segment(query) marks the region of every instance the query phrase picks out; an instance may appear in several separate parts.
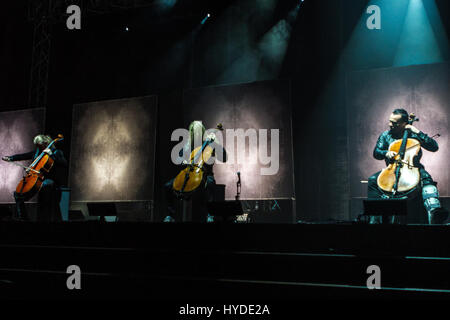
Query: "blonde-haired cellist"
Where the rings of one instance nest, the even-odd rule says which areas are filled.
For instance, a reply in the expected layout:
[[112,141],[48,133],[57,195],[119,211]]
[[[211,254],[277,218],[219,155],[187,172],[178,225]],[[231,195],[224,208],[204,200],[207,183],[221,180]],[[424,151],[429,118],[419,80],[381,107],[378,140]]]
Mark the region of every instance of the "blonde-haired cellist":
[[[45,177],[38,195],[38,203],[37,220],[49,222],[50,221],[61,221],[61,216],[59,208],[59,203],[61,196],[61,192],[60,187],[63,183],[67,162],[62,151],[56,148],[54,144],[49,148],[48,147],[52,140],[52,138],[48,135],[40,134],[34,137],[33,142],[36,147],[35,150],[25,153],[2,157],[2,160],[11,162],[15,161],[34,160],[43,152],[48,154],[54,161],[52,169]],[[14,191],[14,196],[16,203],[16,210],[14,220],[23,221],[30,220],[24,204],[28,199],[15,192]]]

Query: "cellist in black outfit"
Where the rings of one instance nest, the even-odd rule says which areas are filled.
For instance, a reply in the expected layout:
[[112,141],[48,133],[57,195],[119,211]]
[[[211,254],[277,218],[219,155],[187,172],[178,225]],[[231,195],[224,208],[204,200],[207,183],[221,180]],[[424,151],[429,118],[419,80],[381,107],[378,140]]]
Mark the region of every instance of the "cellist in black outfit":
[[[61,220],[61,215],[59,207],[59,203],[61,198],[61,192],[60,187],[63,183],[67,162],[62,151],[58,149],[53,144],[51,148],[47,148],[52,141],[51,137],[47,135],[37,135],[32,142],[36,145],[36,150],[21,154],[18,154],[10,156],[4,156],[1,160],[8,161],[13,161],[34,160],[43,152],[47,153],[54,161],[51,171],[46,175],[38,195],[38,211],[37,220],[48,222]],[[24,221],[30,220],[25,208],[24,202],[30,200],[14,192],[14,195],[16,203],[16,213],[15,220]]]
[[[392,151],[388,151],[390,144],[396,140],[402,139],[405,130],[410,130],[409,137],[420,141],[420,146],[429,151],[434,152],[438,151],[438,143],[432,138],[412,125],[408,123],[409,116],[407,111],[403,109],[395,109],[390,116],[389,121],[390,130],[383,132],[379,137],[373,152],[374,158],[378,160],[385,160],[387,164],[394,159],[396,153]],[[442,208],[439,199],[439,195],[437,187],[431,176],[420,162],[422,152],[421,150],[415,160],[414,166],[419,168],[420,176],[420,185],[422,192],[422,196],[426,210],[427,210],[429,223],[434,224],[443,223],[448,216],[448,212]],[[378,187],[377,180],[380,172],[377,172],[368,179],[368,197],[373,199],[386,197],[383,191]]]
[[[207,203],[213,200],[214,189],[216,185],[213,170],[214,163],[210,164],[205,163],[203,167],[204,169],[204,183],[200,190],[195,190],[195,196],[196,202],[200,205],[196,208],[200,211],[193,214],[193,221],[200,221],[213,222],[215,218],[207,213]],[[225,149],[216,141],[216,137],[214,133],[209,133],[206,137],[205,134],[206,130],[201,121],[193,121],[189,126],[189,140],[179,152],[179,157],[182,158],[189,156],[196,146],[194,145],[196,141],[203,143],[205,139],[212,141],[214,145],[214,151],[213,156],[216,156],[216,150],[220,150],[220,159],[223,163],[227,161],[227,154]],[[176,220],[180,220],[180,217],[175,218],[176,211],[173,203],[175,198],[172,186],[174,182],[173,178],[164,185],[168,213],[163,222],[175,222]],[[187,165],[188,161],[183,161],[180,165]]]

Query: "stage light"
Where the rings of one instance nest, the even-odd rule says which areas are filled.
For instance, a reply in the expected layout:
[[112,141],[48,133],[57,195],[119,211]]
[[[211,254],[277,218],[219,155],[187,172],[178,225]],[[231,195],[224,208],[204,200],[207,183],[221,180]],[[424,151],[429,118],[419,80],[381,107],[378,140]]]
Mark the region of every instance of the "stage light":
[[298,15],[300,7],[298,4],[287,14],[286,18],[281,20],[270,29],[261,39],[258,45],[261,57],[266,63],[266,71],[270,77],[277,77],[281,68],[283,62],[285,58],[291,35],[292,29]]
[[125,27],[125,31],[128,32],[129,30],[129,28],[127,27]]
[[[435,21],[431,21],[430,16],[427,11],[422,0],[410,0],[408,6],[402,32],[399,41],[393,64],[393,66],[402,66],[420,64],[426,64],[442,62],[443,58],[439,46],[437,37],[444,31],[437,28],[433,29],[432,22],[436,25]],[[431,5],[434,5],[434,1],[432,1]]]
[[[245,19],[251,21],[257,13],[264,24],[265,33],[260,36],[260,30],[249,28],[244,24],[237,24],[232,30],[240,39],[236,41],[235,47],[240,49],[236,49],[236,56],[231,65],[224,70],[222,74],[218,77],[217,81],[224,84],[234,82],[247,82],[264,80],[277,78],[280,73],[291,37],[291,33],[300,9],[300,0],[293,3],[289,11],[285,12],[285,17],[278,20],[275,14],[277,4],[277,0],[257,0],[258,8],[254,10],[255,0],[247,0],[244,9],[241,13]],[[268,23],[274,22],[271,26]]]
[[[351,68],[358,69],[438,63],[448,59],[448,40],[435,0],[370,0],[364,8],[359,22],[355,28],[345,50],[345,58]],[[377,5],[380,9],[380,29],[368,29],[367,22],[371,15],[365,10],[373,5]]]
[[206,16],[201,22],[202,25],[206,23],[205,22],[212,16],[208,13]]
[[159,7],[161,11],[167,11],[173,8],[177,2],[177,0],[159,0],[159,2],[157,4]]
[[295,8],[297,10],[299,10],[302,5],[304,1],[305,0],[299,0]]

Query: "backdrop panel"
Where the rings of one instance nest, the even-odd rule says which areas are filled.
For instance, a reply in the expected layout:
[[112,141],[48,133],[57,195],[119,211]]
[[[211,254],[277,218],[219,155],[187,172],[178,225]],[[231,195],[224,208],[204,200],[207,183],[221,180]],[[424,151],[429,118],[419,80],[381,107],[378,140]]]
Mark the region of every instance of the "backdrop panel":
[[360,180],[366,180],[369,176],[385,167],[385,162],[374,159],[372,155],[375,144],[379,135],[388,128],[388,121],[390,113],[396,108],[404,108],[409,112],[414,112],[420,121],[413,124],[419,129],[431,136],[438,133],[442,135],[437,140],[440,149],[435,153],[423,151],[422,163],[438,184],[439,191],[441,196],[449,196],[449,160],[450,155],[449,142],[449,117],[450,113],[449,98],[449,63],[425,65],[363,71],[353,73],[348,76],[347,91],[349,145],[350,184],[352,197],[367,197],[367,185],[361,184]]
[[[34,150],[33,138],[37,135],[43,133],[44,127],[45,109],[41,108],[37,109],[33,109],[9,112],[0,112],[0,157],[5,156],[28,152]],[[10,202],[14,202],[14,198],[12,194],[16,187],[19,181],[22,177],[23,169],[6,162],[0,160],[0,203]],[[27,166],[31,161],[21,161],[20,163]]]
[[113,201],[136,200],[153,200],[155,143],[155,138],[157,115],[157,98],[153,96],[96,102],[75,105],[73,111],[71,156],[69,178],[73,201]]
[[[236,192],[237,171],[241,172],[241,180],[242,184],[241,199],[265,199],[286,198],[291,199],[294,195],[292,136],[290,94],[290,81],[267,81],[247,84],[201,88],[184,92],[185,122],[185,128],[193,120],[202,120],[206,128],[215,128],[217,123],[222,123],[225,130],[247,129],[255,129],[257,133],[262,129],[268,129],[268,155],[271,155],[271,129],[279,129],[279,169],[277,173],[272,175],[261,175],[261,168],[267,168],[271,165],[263,165],[258,157],[260,145],[260,136],[257,145],[251,145],[247,137],[245,141],[245,150],[238,150],[237,138],[235,139],[233,151],[230,147],[230,142],[226,138],[226,131],[224,131],[224,145],[229,155],[229,163],[217,163],[214,167],[215,178],[217,183],[226,185],[226,199],[234,199]],[[238,163],[238,153],[245,152],[244,163]]]

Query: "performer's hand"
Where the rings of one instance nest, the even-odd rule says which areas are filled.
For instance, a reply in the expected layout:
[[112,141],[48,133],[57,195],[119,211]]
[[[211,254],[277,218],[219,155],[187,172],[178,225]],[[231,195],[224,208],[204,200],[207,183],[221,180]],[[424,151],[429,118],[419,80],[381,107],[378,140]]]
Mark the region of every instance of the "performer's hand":
[[388,151],[386,154],[386,158],[390,160],[394,158],[397,154],[396,152],[392,151]]
[[187,165],[190,163],[186,160],[183,160],[181,164],[182,165]]
[[47,155],[51,155],[54,153],[48,148],[47,148],[42,152],[49,154]]
[[211,141],[213,141],[217,138],[216,137],[215,133],[212,132],[208,134],[206,138]]
[[11,158],[7,156],[2,157],[2,160],[5,161],[10,162],[11,160]]
[[405,129],[409,129],[410,130],[414,133],[418,134],[418,133],[421,131],[412,125],[409,125],[409,124],[405,126]]

